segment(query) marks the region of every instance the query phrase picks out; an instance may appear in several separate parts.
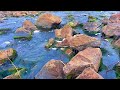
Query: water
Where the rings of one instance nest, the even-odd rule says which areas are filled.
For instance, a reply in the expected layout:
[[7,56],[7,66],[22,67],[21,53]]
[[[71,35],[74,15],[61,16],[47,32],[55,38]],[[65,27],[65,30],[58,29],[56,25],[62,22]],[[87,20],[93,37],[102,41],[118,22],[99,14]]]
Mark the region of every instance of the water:
[[[14,33],[17,28],[22,26],[22,24],[26,19],[32,21],[34,24],[38,16],[33,17],[27,16],[29,17],[10,17],[3,21],[5,22],[1,23],[0,24],[0,28],[8,28],[12,29],[7,33],[2,35],[0,35],[0,50],[6,49],[11,47],[12,48],[13,48],[17,51],[18,55],[14,61],[14,64],[18,67],[22,67],[27,69],[26,73],[22,76],[22,78],[33,79],[34,77],[43,66],[45,63],[52,59],[61,60],[65,63],[66,63],[69,61],[68,57],[59,50],[52,49],[48,51],[44,47],[48,40],[55,37],[54,30],[47,32],[35,31],[33,35],[33,38],[29,41],[14,40],[13,37],[14,37]],[[62,23],[60,24],[65,24],[69,21],[67,17],[69,15],[73,15],[76,21],[79,21],[80,23],[84,23],[86,22],[89,15],[97,17],[101,20],[103,17],[100,16],[103,15],[109,17],[111,14],[119,12],[117,11],[103,11],[99,12],[91,11],[53,11],[55,12],[50,12],[62,18]],[[101,48],[107,49],[106,50],[109,52],[105,55],[103,55],[103,63],[108,67],[108,71],[111,67],[112,69],[116,62],[120,60],[118,52],[114,49],[112,48],[111,43],[101,38],[101,34],[94,36],[98,38],[102,41]],[[114,71],[109,71],[106,75],[107,70],[102,70],[104,71],[99,72],[103,77],[107,79],[112,78],[116,78],[115,73]],[[3,64],[5,65],[0,66],[0,73],[2,70],[6,70],[13,66],[9,63]],[[81,33],[85,33],[79,28],[75,29],[77,30]],[[2,76],[1,77],[2,79]]]

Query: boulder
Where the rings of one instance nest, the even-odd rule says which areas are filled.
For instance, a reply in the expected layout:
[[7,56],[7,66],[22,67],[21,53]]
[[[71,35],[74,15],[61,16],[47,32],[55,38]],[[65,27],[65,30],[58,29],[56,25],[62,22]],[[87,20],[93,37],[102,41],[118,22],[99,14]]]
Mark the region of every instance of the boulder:
[[114,14],[110,16],[109,20],[113,23],[120,23],[120,13],[116,13],[118,14]]
[[37,20],[36,22],[36,26],[48,29],[54,28],[54,26],[59,25],[61,22],[62,21],[60,17],[54,15],[49,13],[45,13],[45,14],[40,15]]
[[100,24],[97,22],[88,22],[83,25],[83,29],[85,29],[87,31],[93,31],[97,32],[101,29],[99,29]]
[[16,50],[15,50],[11,48],[5,50],[1,50],[0,53],[0,65],[1,65],[5,62],[10,59],[11,60],[12,60],[16,57],[17,53]]
[[55,42],[53,38],[50,38],[47,43],[46,42],[45,48],[50,48],[54,43]]
[[65,77],[65,76],[63,72],[64,63],[60,60],[51,60],[45,64],[35,77],[35,79],[64,79]]
[[15,32],[14,40],[15,39],[26,39],[30,40],[32,38],[32,34],[31,31],[28,30],[22,27],[18,28]]
[[66,25],[61,29],[56,29],[55,32],[55,36],[58,38],[64,38],[71,37],[73,33],[73,31],[71,27],[72,26]]
[[26,29],[27,30],[33,31],[37,30],[36,26],[30,21],[29,20],[25,20],[22,27]]
[[106,25],[102,28],[102,32],[108,37],[115,36],[120,36],[120,24],[118,23],[110,23]]
[[76,79],[103,79],[103,77],[96,72],[94,71],[95,70],[89,67],[85,69],[84,70]]
[[86,49],[82,51],[81,51],[72,58],[63,68],[63,70],[66,76],[72,75],[70,76],[74,77],[78,76],[81,72],[82,74],[82,72],[85,68],[90,67],[96,71],[97,73],[100,65],[100,62],[102,57],[102,53],[100,49],[98,48],[92,48],[90,47]]
[[19,17],[27,15],[27,11],[13,11],[12,14],[12,16]]
[[72,37],[67,38],[63,39],[63,41],[62,42],[58,42],[56,46],[59,47],[64,47],[68,46],[69,47],[74,48],[80,51],[81,50],[82,50],[88,47],[99,47],[100,45],[100,40],[96,39],[98,38],[93,37],[83,34],[78,34],[76,35],[75,35]]

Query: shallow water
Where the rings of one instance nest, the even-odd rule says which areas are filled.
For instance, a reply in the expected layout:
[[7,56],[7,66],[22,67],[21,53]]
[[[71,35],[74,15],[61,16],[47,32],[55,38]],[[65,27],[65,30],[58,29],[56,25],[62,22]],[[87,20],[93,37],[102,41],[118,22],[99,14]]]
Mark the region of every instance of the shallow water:
[[[32,17],[29,16],[25,17],[10,17],[3,21],[5,22],[1,23],[0,24],[0,28],[8,28],[12,29],[7,33],[2,35],[0,35],[0,50],[9,48],[11,47],[17,50],[18,55],[14,61],[14,64],[18,67],[22,67],[27,69],[26,73],[22,76],[22,78],[33,79],[34,77],[42,67],[45,63],[52,59],[61,60],[66,63],[69,61],[69,58],[59,50],[49,50],[49,51],[44,48],[45,45],[50,38],[54,38],[55,37],[54,32],[54,30],[47,32],[35,32],[32,39],[29,41],[25,40],[25,41],[18,40],[14,40],[13,38],[15,30],[19,27],[21,27],[23,22],[27,19],[35,23],[36,20],[38,16]],[[103,77],[107,79],[112,78],[110,79],[116,78],[115,73],[113,70],[111,70],[116,63],[117,62],[120,60],[119,58],[120,58],[118,51],[112,48],[111,44],[107,41],[103,39],[102,40],[101,34],[94,36],[98,38],[102,41],[101,48],[107,49],[107,54],[103,55],[103,64],[107,66],[107,70],[102,70],[104,71],[99,72]],[[87,19],[89,15],[97,17],[101,20],[103,17],[100,15],[109,17],[110,15],[114,13],[118,13],[118,11],[57,11],[53,12],[50,12],[62,18],[62,23],[60,24],[65,24],[69,21],[67,17],[69,15],[73,15],[75,19],[81,23],[87,22]],[[6,70],[13,66],[9,63],[3,64],[5,65],[0,66],[0,73],[2,70]],[[77,31],[81,33],[85,33],[79,28],[77,28]],[[1,75],[0,78],[6,77],[5,76],[5,75]]]

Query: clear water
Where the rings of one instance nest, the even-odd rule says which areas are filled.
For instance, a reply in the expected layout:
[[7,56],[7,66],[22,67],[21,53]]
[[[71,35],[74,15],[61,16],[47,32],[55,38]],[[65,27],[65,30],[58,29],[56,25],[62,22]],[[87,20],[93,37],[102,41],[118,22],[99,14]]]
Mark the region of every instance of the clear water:
[[[26,73],[22,76],[22,78],[31,79],[35,78],[34,77],[43,66],[45,63],[52,59],[61,60],[66,63],[69,61],[68,57],[60,51],[58,50],[49,50],[49,51],[44,48],[45,45],[48,40],[48,39],[53,38],[55,37],[54,30],[47,32],[41,32],[34,33],[33,38],[29,41],[14,40],[13,38],[15,30],[19,27],[21,27],[23,22],[27,19],[34,23],[35,23],[36,20],[38,16],[33,17],[27,16],[29,17],[10,17],[3,21],[5,22],[1,23],[0,24],[0,28],[8,28],[12,29],[7,33],[2,35],[0,35],[0,50],[6,49],[11,47],[15,49],[17,51],[18,55],[14,61],[14,64],[18,67],[20,67],[27,68],[27,69]],[[55,12],[50,12],[62,18],[62,23],[60,24],[65,24],[69,21],[67,18],[68,15],[73,15],[75,19],[76,20],[82,23],[86,22],[89,15],[97,17],[101,20],[102,19],[101,15],[104,15],[108,17],[112,14],[114,13],[118,13],[118,11],[53,11]],[[116,62],[120,60],[119,58],[120,58],[118,51],[112,48],[111,43],[101,38],[101,34],[94,36],[98,38],[102,41],[101,47],[107,50],[109,52],[105,55],[103,55],[103,62],[108,68],[108,70],[110,70],[116,63]],[[113,70],[111,71],[104,70],[98,73],[107,79],[112,78],[110,79],[116,78],[115,73]],[[11,64],[6,62],[7,63],[1,66],[0,67],[0,73],[2,70],[6,70],[12,66]],[[77,29],[80,33],[84,33],[81,28],[77,28]],[[1,78],[3,78],[2,75]]]

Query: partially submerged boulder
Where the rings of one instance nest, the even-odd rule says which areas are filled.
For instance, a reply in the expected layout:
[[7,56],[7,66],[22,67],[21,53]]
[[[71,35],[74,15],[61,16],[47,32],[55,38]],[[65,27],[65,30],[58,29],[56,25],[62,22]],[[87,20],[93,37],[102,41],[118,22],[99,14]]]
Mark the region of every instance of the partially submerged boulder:
[[18,28],[15,32],[14,40],[15,39],[26,39],[30,40],[32,38],[32,34],[31,31],[28,30],[22,27]]
[[25,20],[23,24],[23,28],[25,28],[27,30],[33,31],[37,30],[37,28],[31,21],[27,20]]
[[83,34],[78,34],[76,35],[75,35],[72,37],[67,38],[63,39],[63,41],[62,42],[58,42],[56,46],[59,47],[64,47],[68,46],[69,47],[74,48],[80,51],[81,50],[82,50],[88,47],[99,47],[100,45],[100,40],[96,39],[98,38],[93,37]]
[[100,24],[97,22],[88,22],[83,25],[83,29],[85,29],[87,31],[92,31],[97,32],[101,29],[99,29]]
[[108,37],[114,36],[118,36],[116,37],[120,36],[120,23],[108,23],[110,24],[106,25],[102,28],[102,32]]
[[4,63],[5,62],[10,59],[11,60],[12,60],[16,57],[17,53],[16,50],[12,49],[14,48],[8,48],[10,49],[2,50],[0,52],[0,65]]
[[72,26],[66,25],[61,29],[56,29],[55,32],[55,36],[58,38],[64,38],[71,37],[73,35],[73,31],[71,27]]
[[89,67],[85,69],[84,70],[76,79],[103,79],[103,77],[96,72],[94,71],[95,70]]
[[61,60],[51,60],[45,64],[35,77],[35,79],[64,79],[65,77],[63,70],[64,64]]
[[101,50],[98,48],[92,48],[90,47],[86,49],[82,51],[81,51],[72,58],[63,68],[63,70],[66,76],[70,76],[71,75],[73,77],[75,77],[79,75],[85,68],[90,67],[96,71],[97,73],[100,65],[100,63],[102,56]]
[[45,14],[40,15],[37,20],[36,22],[36,26],[43,28],[50,29],[55,27],[53,26],[59,25],[61,22],[62,21],[61,18],[55,15],[49,13],[45,13]]
[[54,43],[55,42],[53,38],[50,38],[47,43],[46,42],[45,48],[50,48]]

